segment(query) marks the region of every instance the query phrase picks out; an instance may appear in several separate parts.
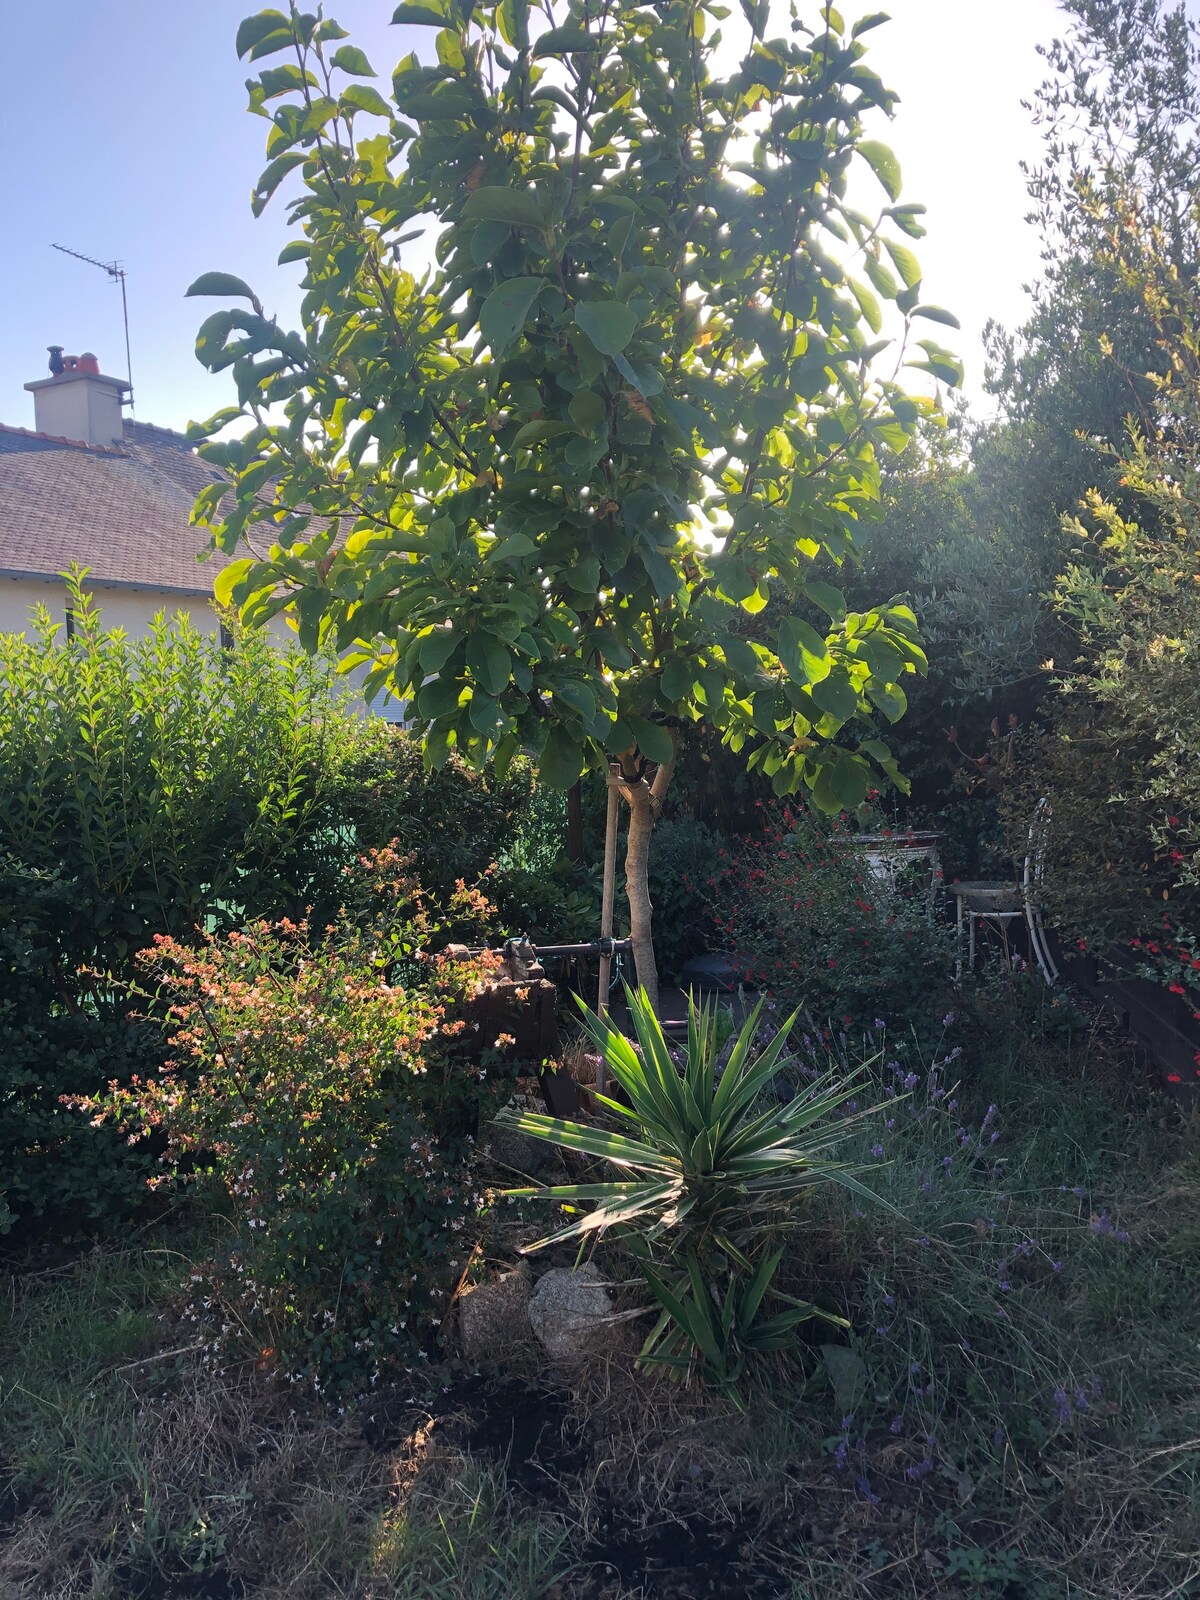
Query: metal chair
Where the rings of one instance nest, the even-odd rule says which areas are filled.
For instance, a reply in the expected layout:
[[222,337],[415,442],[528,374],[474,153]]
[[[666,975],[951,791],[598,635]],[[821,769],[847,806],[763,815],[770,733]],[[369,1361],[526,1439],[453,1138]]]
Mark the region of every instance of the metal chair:
[[967,937],[969,971],[974,971],[976,956],[976,925],[980,922],[992,923],[1006,932],[1009,923],[1018,918],[1025,920],[1031,952],[1047,984],[1053,985],[1061,976],[1051,953],[1042,920],[1041,896],[1047,839],[1052,813],[1049,801],[1044,798],[1038,802],[1029,831],[1028,846],[1020,882],[978,881],[959,882],[952,886],[956,899],[957,925],[957,947],[956,982],[962,983],[964,927]]

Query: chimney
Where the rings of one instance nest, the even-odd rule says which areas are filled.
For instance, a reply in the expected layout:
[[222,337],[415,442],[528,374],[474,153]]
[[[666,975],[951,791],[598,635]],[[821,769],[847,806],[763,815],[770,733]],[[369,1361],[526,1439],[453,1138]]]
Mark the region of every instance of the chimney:
[[81,357],[63,356],[61,347],[51,346],[50,351],[50,376],[23,386],[34,395],[35,427],[38,432],[100,446],[121,445],[123,438],[121,405],[129,389],[129,382],[101,374],[96,356],[87,351]]

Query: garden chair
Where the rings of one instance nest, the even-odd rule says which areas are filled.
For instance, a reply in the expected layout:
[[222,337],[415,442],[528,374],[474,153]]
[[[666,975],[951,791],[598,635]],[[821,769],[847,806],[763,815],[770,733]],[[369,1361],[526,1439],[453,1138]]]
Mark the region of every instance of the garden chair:
[[957,949],[956,980],[961,983],[964,969],[963,956],[964,932],[966,936],[968,970],[974,971],[976,956],[976,929],[979,922],[991,923],[1006,933],[1008,923],[1022,918],[1027,926],[1030,949],[1047,984],[1055,983],[1060,975],[1050,950],[1042,919],[1042,888],[1046,844],[1052,813],[1049,801],[1043,798],[1038,803],[1029,829],[1028,846],[1020,882],[980,881],[957,882],[952,886],[956,901],[957,923]]

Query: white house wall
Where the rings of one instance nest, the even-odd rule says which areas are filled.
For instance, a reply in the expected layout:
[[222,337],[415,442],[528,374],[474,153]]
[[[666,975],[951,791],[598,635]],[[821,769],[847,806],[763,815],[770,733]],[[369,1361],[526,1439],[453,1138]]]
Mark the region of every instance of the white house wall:
[[[106,627],[121,627],[133,639],[149,635],[154,615],[163,610],[170,616],[183,611],[197,629],[213,635],[218,629],[219,619],[210,600],[204,595],[190,595],[172,590],[156,590],[97,586],[92,592]],[[56,622],[65,625],[68,597],[64,584],[48,580],[0,578],[0,633],[24,633],[30,626],[31,612],[38,603],[45,605]],[[403,722],[403,704],[394,698],[380,696],[370,709],[392,722]],[[283,644],[295,637],[281,615],[267,624],[271,636]],[[366,676],[366,669],[358,668],[348,674],[348,683],[358,692]],[[365,711],[365,702],[359,697],[355,703]]]

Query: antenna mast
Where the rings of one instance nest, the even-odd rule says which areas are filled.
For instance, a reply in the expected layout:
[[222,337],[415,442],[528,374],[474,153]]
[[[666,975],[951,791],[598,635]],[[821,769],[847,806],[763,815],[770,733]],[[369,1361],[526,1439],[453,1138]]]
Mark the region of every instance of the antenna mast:
[[50,246],[60,252],[103,270],[111,280],[119,284],[121,294],[127,367],[130,413],[134,409],[130,346],[129,323],[126,288],[126,271],[117,261],[107,262],[101,261],[56,243]]

